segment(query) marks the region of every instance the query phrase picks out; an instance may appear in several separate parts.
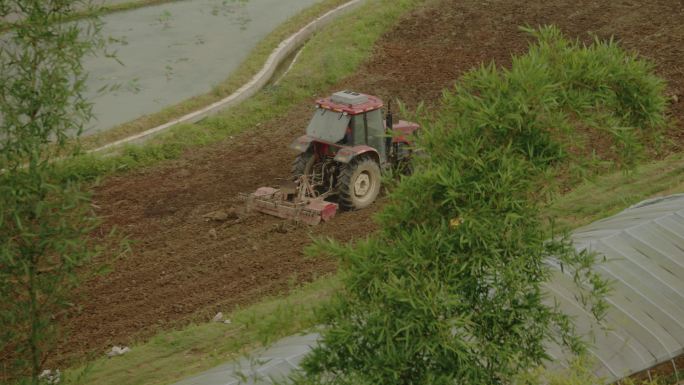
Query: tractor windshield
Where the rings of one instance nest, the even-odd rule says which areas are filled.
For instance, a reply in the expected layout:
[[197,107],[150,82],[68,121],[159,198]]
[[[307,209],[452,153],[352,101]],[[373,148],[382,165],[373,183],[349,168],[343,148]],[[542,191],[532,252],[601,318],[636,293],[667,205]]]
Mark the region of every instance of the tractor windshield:
[[321,108],[317,108],[312,119],[309,124],[306,131],[307,135],[324,141],[335,143],[343,139],[351,117],[340,112],[336,112]]

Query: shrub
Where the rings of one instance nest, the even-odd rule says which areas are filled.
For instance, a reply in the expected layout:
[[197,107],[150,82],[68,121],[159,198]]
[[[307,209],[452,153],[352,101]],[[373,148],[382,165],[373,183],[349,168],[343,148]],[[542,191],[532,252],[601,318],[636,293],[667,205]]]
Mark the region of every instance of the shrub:
[[[320,240],[311,252],[330,254],[339,258],[345,286],[322,314],[324,320],[323,341],[304,362],[305,373],[295,381],[304,384],[502,384],[546,360],[545,343],[552,340],[574,353],[583,353],[586,344],[576,335],[570,318],[544,300],[543,284],[550,279],[550,269],[544,261],[552,255],[576,272],[576,281],[591,299],[587,304],[599,322],[604,314],[607,283],[591,271],[596,259],[586,253],[576,253],[569,243],[539,218],[538,177],[564,158],[565,142],[554,138],[552,126],[571,132],[578,125],[596,126],[608,122],[644,134],[659,128],[664,121],[663,82],[649,72],[651,67],[611,42],[597,42],[587,47],[565,40],[555,27],[545,27],[531,33],[539,39],[524,56],[514,58],[511,69],[499,69],[489,64],[467,73],[452,90],[444,93],[442,108],[436,116],[423,119],[423,132],[417,143],[427,156],[417,159],[416,174],[401,180],[390,195],[390,202],[379,215],[380,233],[353,246]],[[614,135],[615,141],[633,147],[625,136]]]
[[[613,40],[603,41],[597,39],[589,46],[565,39],[557,28],[550,26],[534,30],[526,28],[527,32],[539,40],[531,45],[528,54],[513,58],[511,69],[499,69],[492,64],[480,67],[464,75],[453,90],[445,92],[443,115],[451,116],[454,121],[451,126],[464,127],[474,130],[471,135],[481,136],[492,145],[511,145],[513,149],[525,155],[536,164],[549,164],[562,159],[567,152],[568,136],[577,135],[578,126],[587,126],[610,134],[624,161],[634,160],[640,151],[643,140],[659,132],[665,125],[664,113],[666,108],[665,82],[653,73],[653,65],[636,54],[624,51]],[[449,147],[456,144],[449,142],[442,145]]]

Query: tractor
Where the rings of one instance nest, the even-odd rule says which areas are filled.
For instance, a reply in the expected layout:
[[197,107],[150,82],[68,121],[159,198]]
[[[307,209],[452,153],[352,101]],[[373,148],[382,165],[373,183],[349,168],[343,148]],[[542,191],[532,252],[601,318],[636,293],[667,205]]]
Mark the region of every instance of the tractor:
[[[417,124],[404,121],[394,123],[390,107],[383,116],[383,101],[377,97],[349,91],[340,91],[327,98],[317,100],[314,114],[306,130],[306,134],[294,140],[290,147],[298,152],[292,167],[292,177],[277,188],[261,187],[254,193],[242,196],[247,202],[247,211],[256,211],[311,224],[316,224],[334,217],[338,207],[347,210],[363,209],[374,202],[380,191],[382,174],[389,170],[409,171],[412,152],[410,138],[420,128]],[[336,203],[327,199],[335,197]]]

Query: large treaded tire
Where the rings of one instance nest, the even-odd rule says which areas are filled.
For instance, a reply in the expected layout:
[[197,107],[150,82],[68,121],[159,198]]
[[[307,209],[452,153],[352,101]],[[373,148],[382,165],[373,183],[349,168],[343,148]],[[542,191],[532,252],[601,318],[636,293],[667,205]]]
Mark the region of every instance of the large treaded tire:
[[293,180],[297,179],[301,176],[306,174],[310,174],[314,163],[314,157],[313,153],[309,152],[303,152],[298,155],[294,160],[292,164],[291,173]]
[[339,205],[346,210],[357,210],[367,207],[374,202],[380,192],[381,180],[381,175],[380,168],[377,162],[369,157],[360,157],[351,161],[350,163],[341,165],[336,185],[336,189],[338,193]]

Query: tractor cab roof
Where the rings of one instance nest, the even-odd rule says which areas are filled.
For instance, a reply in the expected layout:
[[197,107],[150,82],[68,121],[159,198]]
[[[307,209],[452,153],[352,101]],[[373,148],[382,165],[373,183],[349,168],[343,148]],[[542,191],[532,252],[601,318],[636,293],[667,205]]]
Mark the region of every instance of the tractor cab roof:
[[384,106],[382,100],[374,96],[348,91],[341,91],[333,94],[331,97],[318,99],[316,102],[318,107],[338,112],[344,112],[350,115],[355,115],[370,111],[376,110]]

